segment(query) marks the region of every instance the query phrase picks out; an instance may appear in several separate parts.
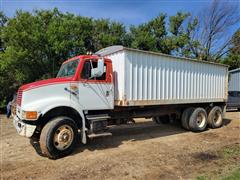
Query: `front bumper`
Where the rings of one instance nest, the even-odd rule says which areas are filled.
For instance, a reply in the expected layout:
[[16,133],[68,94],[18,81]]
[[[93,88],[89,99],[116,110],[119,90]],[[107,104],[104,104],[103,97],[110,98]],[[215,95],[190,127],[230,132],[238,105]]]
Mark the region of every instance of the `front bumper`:
[[27,124],[21,121],[17,116],[16,114],[14,117],[14,118],[13,122],[14,126],[17,131],[19,135],[26,137],[28,137],[28,138],[32,136],[36,128],[36,126],[34,125]]

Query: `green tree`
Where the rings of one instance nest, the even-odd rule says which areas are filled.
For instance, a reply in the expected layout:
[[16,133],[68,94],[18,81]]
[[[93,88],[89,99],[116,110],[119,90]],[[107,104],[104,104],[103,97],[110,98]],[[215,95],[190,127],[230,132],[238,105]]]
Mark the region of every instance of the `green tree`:
[[171,54],[175,54],[179,56],[188,57],[194,57],[193,48],[197,47],[198,46],[198,42],[190,38],[192,34],[195,30],[198,23],[198,19],[195,17],[191,17],[190,13],[187,13],[179,12],[174,16],[170,16],[169,21],[169,30],[170,34],[168,38],[168,42],[167,46],[170,47]]
[[233,69],[240,68],[240,29],[238,29],[234,34],[231,41],[231,46],[229,52],[227,56],[224,60],[223,63],[224,63],[230,66],[229,68],[230,70]]
[[[198,45],[197,41],[191,40],[191,36],[194,31],[196,27],[198,22],[197,18],[191,19],[189,13],[178,12],[175,16],[170,16],[167,23],[167,18],[166,14],[161,14],[157,17],[144,24],[140,24],[139,26],[130,26],[130,32],[126,36],[127,41],[127,46],[144,50],[149,50],[168,54],[172,54],[182,56],[192,57],[194,53],[192,49]],[[169,27],[165,24],[169,23]]]
[[2,34],[3,28],[7,22],[8,18],[6,17],[2,11],[0,11],[0,51],[3,51],[4,50],[4,46],[2,38]]
[[101,20],[96,20],[93,22],[94,30],[92,34],[90,35],[89,39],[91,39],[91,42],[93,47],[90,51],[95,52],[100,49],[104,48],[108,46],[116,45],[120,45],[123,44],[123,40],[126,32],[123,24],[116,22],[111,22],[110,20],[106,19],[99,19]]
[[61,13],[56,8],[52,10],[37,10],[32,13],[29,12],[17,11],[15,17],[7,19],[2,12],[0,13],[1,27],[1,49],[5,50],[0,52],[0,83],[1,89],[0,96],[1,102],[6,103],[6,100],[10,98],[20,85],[26,83],[41,79],[54,77],[63,61],[79,54],[86,54],[87,51],[95,52],[95,51],[104,47],[116,44],[122,44],[125,33],[125,27],[120,23],[110,21],[105,19],[95,20],[94,19],[75,15],[70,13]]
[[167,34],[166,25],[166,15],[164,14],[160,14],[159,16],[153,19],[147,23],[139,25],[140,26],[131,26],[129,36],[130,36],[129,40],[132,40],[131,44],[130,42],[130,47],[144,50],[159,51],[157,52],[169,53],[166,48],[164,43],[163,42]]
[[[13,18],[8,18],[0,11],[1,48],[0,57],[0,105],[5,105],[7,101],[17,89],[22,84],[42,79],[54,77],[63,61],[79,54],[85,54],[90,51],[95,52],[102,48],[113,45],[122,45],[133,48],[158,52],[180,56],[203,59],[203,52],[207,52],[201,41],[194,37],[198,31],[199,21],[196,17],[192,17],[189,13],[179,12],[176,15],[168,17],[166,14],[162,14],[145,23],[135,26],[130,26],[129,30],[121,23],[104,19],[95,19],[61,12],[56,8],[52,10],[36,10],[32,12],[17,11]],[[239,30],[233,38],[230,52],[224,62],[231,65],[232,68],[239,67],[239,53],[239,39]]]

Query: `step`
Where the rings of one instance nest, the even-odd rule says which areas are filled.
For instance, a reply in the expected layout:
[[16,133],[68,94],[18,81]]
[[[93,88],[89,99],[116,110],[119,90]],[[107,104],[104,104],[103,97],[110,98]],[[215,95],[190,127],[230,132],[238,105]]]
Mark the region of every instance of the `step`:
[[103,132],[101,133],[93,133],[88,135],[89,138],[93,138],[100,137],[112,136],[112,133],[108,132]]
[[94,121],[108,119],[111,117],[107,115],[109,114],[100,114],[98,115],[86,115],[86,118],[89,120],[93,120]]

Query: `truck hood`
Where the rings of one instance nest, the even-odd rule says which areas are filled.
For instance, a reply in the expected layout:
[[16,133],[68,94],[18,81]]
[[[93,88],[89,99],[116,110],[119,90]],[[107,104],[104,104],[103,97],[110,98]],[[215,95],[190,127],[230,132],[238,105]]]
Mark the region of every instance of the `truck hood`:
[[31,89],[40,87],[49,85],[53,84],[64,83],[72,81],[72,77],[65,77],[63,78],[54,78],[43,80],[38,81],[26,84],[21,86],[19,89],[20,90],[24,91],[29,90]]

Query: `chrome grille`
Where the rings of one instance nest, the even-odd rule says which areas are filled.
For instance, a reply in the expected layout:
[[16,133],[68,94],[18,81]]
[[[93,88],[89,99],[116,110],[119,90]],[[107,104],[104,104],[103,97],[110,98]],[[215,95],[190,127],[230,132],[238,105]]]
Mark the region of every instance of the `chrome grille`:
[[22,97],[22,93],[23,91],[22,90],[18,90],[17,99],[17,105],[21,106]]

